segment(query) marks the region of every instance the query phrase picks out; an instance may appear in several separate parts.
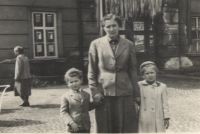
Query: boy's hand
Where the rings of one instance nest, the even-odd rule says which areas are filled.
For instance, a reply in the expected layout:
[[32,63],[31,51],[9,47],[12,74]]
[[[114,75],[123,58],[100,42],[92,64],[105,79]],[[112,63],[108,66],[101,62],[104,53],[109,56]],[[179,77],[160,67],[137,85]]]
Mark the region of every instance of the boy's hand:
[[101,103],[101,99],[105,97],[101,96],[103,95],[99,93],[97,94],[95,94],[93,98],[94,99],[94,103],[98,104]]
[[78,131],[80,127],[77,123],[73,122],[70,126],[73,131],[76,132]]
[[167,130],[169,126],[169,119],[165,119],[164,122],[164,124],[165,126]]

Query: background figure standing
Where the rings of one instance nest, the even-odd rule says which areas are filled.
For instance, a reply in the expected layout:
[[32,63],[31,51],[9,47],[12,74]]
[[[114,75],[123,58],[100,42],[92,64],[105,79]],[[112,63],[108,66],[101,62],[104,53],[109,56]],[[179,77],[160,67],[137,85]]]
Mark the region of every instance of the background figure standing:
[[30,106],[29,101],[29,97],[31,94],[31,82],[30,84],[31,78],[30,72],[29,59],[24,55],[24,51],[23,47],[19,46],[18,46],[14,48],[14,52],[17,57],[16,59],[15,68],[15,74],[14,81],[15,79],[14,90],[15,96],[20,96],[23,101],[23,103],[19,106]]
[[109,14],[104,16],[102,20],[102,26],[105,32],[106,32],[106,36],[102,37],[95,40],[91,43],[89,51],[89,57],[88,76],[89,86],[95,103],[98,104],[95,111],[97,127],[97,133],[130,133],[137,132],[137,122],[136,111],[133,98],[138,101],[140,100],[140,94],[137,82],[137,68],[134,46],[132,42],[119,36],[119,27],[121,27],[122,23],[119,17],[113,14]]

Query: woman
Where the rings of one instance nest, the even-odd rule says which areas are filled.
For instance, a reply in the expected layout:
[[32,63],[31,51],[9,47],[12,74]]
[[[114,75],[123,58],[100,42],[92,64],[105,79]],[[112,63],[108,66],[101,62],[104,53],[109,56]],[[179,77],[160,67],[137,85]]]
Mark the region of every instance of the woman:
[[14,49],[14,53],[16,57],[15,59],[7,59],[3,61],[0,62],[0,64],[4,63],[8,63],[15,62],[15,66],[14,87],[14,95],[16,96],[20,96],[23,102],[18,106],[30,106],[29,99],[30,94],[31,96],[31,79],[30,70],[29,59],[24,55],[24,51],[23,47],[19,46],[16,46]]
[[137,78],[136,59],[135,55],[134,46],[132,42],[119,36],[119,27],[121,27],[122,22],[118,16],[112,14],[108,14],[102,18],[102,26],[105,32],[106,32],[106,36],[95,40],[91,43],[89,51],[89,57],[88,76],[89,86],[91,90],[93,98],[95,103],[99,104],[96,109],[97,133],[130,133],[137,132],[136,112],[133,99],[134,99],[139,103],[140,98],[140,94],[137,82]]
[[29,97],[31,94],[31,88],[30,79],[31,77],[30,72],[29,59],[24,55],[24,51],[23,47],[19,46],[16,46],[14,49],[14,54],[17,56],[15,64],[15,78],[14,76],[15,81],[15,85],[14,89],[15,93],[15,96],[20,96],[23,102],[19,105],[22,106],[30,106],[29,101]]

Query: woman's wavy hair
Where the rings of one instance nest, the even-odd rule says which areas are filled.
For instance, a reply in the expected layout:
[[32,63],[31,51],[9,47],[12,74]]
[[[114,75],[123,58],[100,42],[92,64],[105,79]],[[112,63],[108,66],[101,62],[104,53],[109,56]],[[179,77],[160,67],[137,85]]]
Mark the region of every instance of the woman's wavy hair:
[[116,21],[118,23],[119,27],[122,27],[122,21],[119,16],[112,14],[107,14],[102,18],[101,22],[101,26],[103,29],[105,25],[105,21],[108,20],[112,20],[112,19]]

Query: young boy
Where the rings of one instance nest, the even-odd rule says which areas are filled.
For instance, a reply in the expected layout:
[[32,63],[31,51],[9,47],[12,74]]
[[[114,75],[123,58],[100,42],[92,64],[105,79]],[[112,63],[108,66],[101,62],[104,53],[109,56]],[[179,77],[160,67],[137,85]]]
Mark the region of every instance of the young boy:
[[91,128],[89,113],[88,111],[93,109],[92,107],[92,103],[90,103],[90,94],[82,90],[81,85],[83,81],[82,71],[78,70],[79,69],[72,68],[67,71],[64,77],[67,84],[70,89],[68,92],[61,97],[61,102],[60,113],[62,117],[66,120],[67,126],[68,131],[72,133],[90,133],[90,126]]

